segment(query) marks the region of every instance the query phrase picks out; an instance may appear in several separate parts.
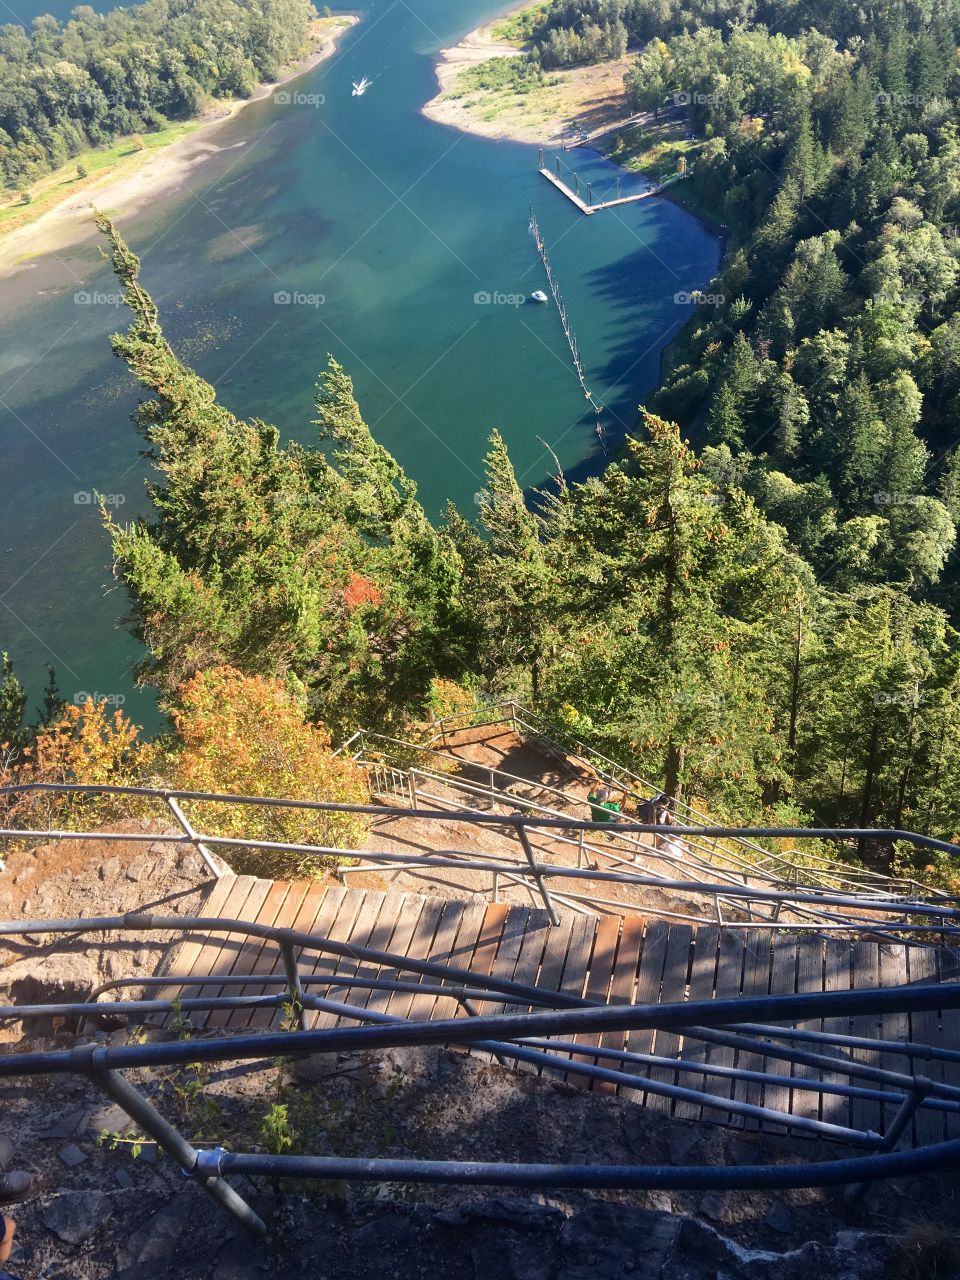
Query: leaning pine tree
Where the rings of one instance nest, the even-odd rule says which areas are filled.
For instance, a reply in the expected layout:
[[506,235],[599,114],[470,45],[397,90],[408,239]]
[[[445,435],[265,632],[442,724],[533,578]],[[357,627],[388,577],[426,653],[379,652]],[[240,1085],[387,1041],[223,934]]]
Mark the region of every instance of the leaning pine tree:
[[286,677],[309,692],[319,716],[338,731],[397,718],[420,708],[443,653],[456,673],[457,655],[444,640],[456,594],[458,558],[438,541],[399,466],[373,441],[358,412],[348,378],[334,361],[322,379],[318,405],[322,437],[335,443],[332,464],[321,449],[279,444],[279,430],[258,420],[242,421],[217,402],[215,389],[180,361],[162,334],[155,305],[139,281],[139,262],[108,219],[99,215],[98,224],[111,243],[113,265],[134,318],[128,333],[113,336],[113,350],[155,397],[141,404],[135,417],[158,477],[149,484],[153,515],[124,526],[103,512],[112,540],[116,572],[131,594],[133,630],[148,650],[138,674],[170,695],[197,671],[226,664],[249,674]]

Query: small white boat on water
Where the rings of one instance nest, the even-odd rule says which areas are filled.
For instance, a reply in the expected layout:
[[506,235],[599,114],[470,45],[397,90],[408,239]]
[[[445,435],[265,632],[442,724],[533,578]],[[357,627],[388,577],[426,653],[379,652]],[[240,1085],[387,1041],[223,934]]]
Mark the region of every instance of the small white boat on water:
[[544,304],[549,301],[547,294],[540,290],[536,290],[531,295],[531,300],[537,303]]
[[352,96],[363,96],[373,82],[364,76],[359,82],[353,82],[352,91]]

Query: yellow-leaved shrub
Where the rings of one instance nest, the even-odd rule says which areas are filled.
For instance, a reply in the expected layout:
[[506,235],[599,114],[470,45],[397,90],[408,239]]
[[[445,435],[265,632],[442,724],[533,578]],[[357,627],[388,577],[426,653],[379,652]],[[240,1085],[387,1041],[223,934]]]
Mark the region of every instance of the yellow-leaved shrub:
[[[38,732],[31,745],[26,746],[15,760],[10,756],[0,772],[0,786],[44,783],[130,786],[143,784],[157,753],[153,744],[139,741],[139,728],[118,709],[110,710],[106,702],[87,699],[81,705],[65,704],[56,720]],[[89,795],[38,791],[4,797],[3,810],[6,823],[32,829],[52,829],[79,830],[120,818],[156,813],[156,805],[140,797],[94,794]]]
[[[351,760],[334,755],[328,731],[306,720],[302,702],[277,679],[247,675],[223,665],[197,673],[178,689],[177,705],[168,709],[178,738],[164,764],[165,778],[174,789],[306,800],[364,804],[370,800],[364,774]],[[368,826],[364,815],[271,806],[192,801],[183,804],[195,828],[212,835],[352,849],[358,847]],[[236,871],[273,877],[316,876],[337,859],[315,853],[222,847],[219,851]]]

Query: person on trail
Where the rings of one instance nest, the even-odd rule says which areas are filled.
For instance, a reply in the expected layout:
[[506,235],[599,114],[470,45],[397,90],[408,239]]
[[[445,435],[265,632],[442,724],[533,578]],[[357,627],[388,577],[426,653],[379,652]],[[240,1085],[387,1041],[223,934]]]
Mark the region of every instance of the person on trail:
[[610,790],[605,786],[601,786],[596,791],[588,794],[587,800],[590,806],[591,820],[597,822],[612,823],[620,813],[621,807],[619,802],[613,801],[610,797]]
[[657,805],[659,797],[656,793],[653,797],[638,800],[636,807],[636,821],[640,823],[651,824],[655,824],[657,820]]

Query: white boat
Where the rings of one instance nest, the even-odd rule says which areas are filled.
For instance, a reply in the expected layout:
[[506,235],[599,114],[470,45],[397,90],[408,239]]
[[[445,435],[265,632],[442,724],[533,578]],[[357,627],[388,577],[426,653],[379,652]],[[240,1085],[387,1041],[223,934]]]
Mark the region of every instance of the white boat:
[[531,295],[531,300],[535,302],[543,304],[549,301],[547,294],[540,290],[536,290]]
[[352,92],[352,96],[362,96],[372,84],[372,81],[365,77],[364,77],[358,82],[353,82]]

